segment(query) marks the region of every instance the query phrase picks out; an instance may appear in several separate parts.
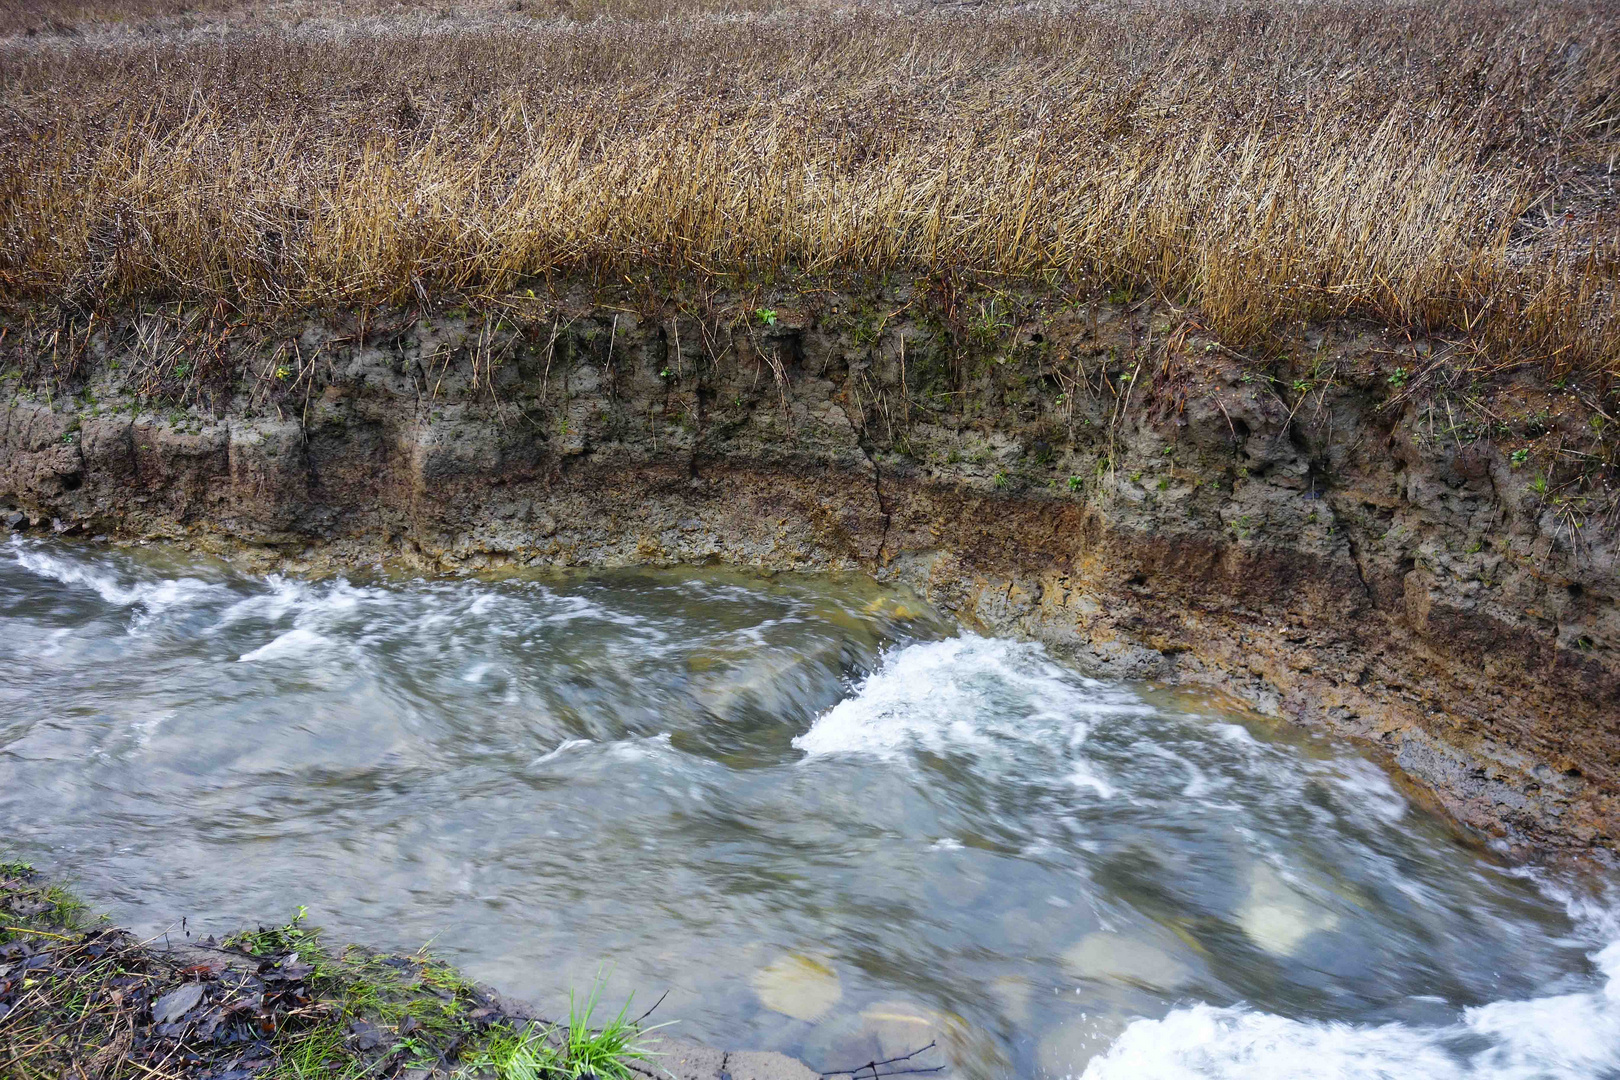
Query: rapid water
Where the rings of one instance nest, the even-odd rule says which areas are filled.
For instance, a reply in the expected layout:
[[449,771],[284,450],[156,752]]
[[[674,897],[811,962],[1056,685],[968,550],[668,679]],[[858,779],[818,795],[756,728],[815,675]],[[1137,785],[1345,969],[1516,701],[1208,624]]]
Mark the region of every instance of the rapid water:
[[792,1052],[825,1071],[939,1042],[921,1061],[969,1077],[1582,1078],[1620,1076],[1620,928],[1601,882],[1563,883],[1508,864],[1454,836],[1350,748],[1265,721],[1224,700],[1083,679],[1034,646],[955,633],[910,599],[855,580],[629,572],[508,580],[306,582],[252,577],[163,554],[12,539],[0,552],[0,845],[72,878],[97,905],[147,933],[218,932],[287,916],[300,904],[339,938],[410,950],[426,942],[479,978],[560,1012],[568,989],[611,969],[608,996],[671,994],[657,1015],[691,1038]]

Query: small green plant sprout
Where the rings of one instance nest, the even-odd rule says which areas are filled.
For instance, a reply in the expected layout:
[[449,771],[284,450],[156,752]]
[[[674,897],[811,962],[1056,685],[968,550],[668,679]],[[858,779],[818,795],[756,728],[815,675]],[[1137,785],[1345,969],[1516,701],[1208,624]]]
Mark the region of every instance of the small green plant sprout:
[[495,1026],[477,1054],[463,1060],[463,1067],[455,1075],[460,1080],[493,1075],[501,1080],[638,1080],[637,1073],[651,1073],[650,1068],[632,1068],[632,1063],[650,1064],[657,1054],[644,1042],[645,1035],[668,1025],[640,1026],[650,1011],[633,1020],[629,1016],[633,993],[615,1017],[598,1029],[591,1025],[607,980],[600,973],[583,1002],[571,990],[569,1017],[566,1026],[532,1022],[516,1028],[506,1025]]
[[1083,485],[1082,478],[1076,475],[1070,475],[1067,479],[1067,486],[1071,492],[1076,492],[1080,490]]
[[548,1041],[545,1031],[529,1030],[518,1032],[508,1030],[496,1033],[478,1054],[468,1061],[459,1076],[478,1076],[492,1072],[502,1080],[547,1080],[567,1073],[562,1066],[561,1053]]
[[986,346],[994,344],[1003,332],[1013,328],[1012,322],[1008,319],[996,300],[992,299],[988,304],[980,303],[978,314],[969,319],[969,336],[979,344]]
[[301,905],[296,908],[294,916],[288,923],[278,927],[261,927],[255,931],[244,930],[225,938],[222,943],[225,948],[235,948],[254,956],[266,956],[289,951],[297,951],[308,955],[317,945],[320,932],[319,928],[305,929],[302,925],[307,916],[307,908]]
[[1511,452],[1509,456],[1510,467],[1516,469],[1525,464],[1529,456],[1529,452],[1528,448],[1521,448]]
[[285,365],[278,365],[274,372],[274,376],[277,380],[284,381],[291,376],[291,369]]
[[1532,490],[1538,495],[1545,496],[1548,490],[1548,482],[1544,474],[1538,474],[1532,482],[1531,485]]
[[756,313],[763,325],[768,326],[775,326],[778,320],[778,314],[774,309],[764,308],[759,308]]
[[658,373],[661,378],[667,379],[671,377],[672,373],[671,369],[666,366]]
[[1389,375],[1387,380],[1389,384],[1397,389],[1404,387],[1409,379],[1409,374],[1407,368],[1403,366],[1399,366]]
[[1009,479],[1007,473],[1003,470],[996,473],[994,477],[994,483],[997,489],[1006,489],[1009,485]]
[[627,1017],[634,994],[630,996],[614,1018],[597,1030],[590,1026],[607,978],[600,975],[583,1003],[577,1002],[574,993],[570,991],[570,1012],[565,1049],[567,1074],[577,1080],[589,1076],[618,1080],[632,1080],[630,1062],[648,1062],[655,1055],[644,1043],[644,1034],[665,1024],[642,1030],[638,1022]]
[[1303,394],[1309,392],[1313,387],[1312,381],[1305,379],[1294,380],[1292,385],[1295,392]]

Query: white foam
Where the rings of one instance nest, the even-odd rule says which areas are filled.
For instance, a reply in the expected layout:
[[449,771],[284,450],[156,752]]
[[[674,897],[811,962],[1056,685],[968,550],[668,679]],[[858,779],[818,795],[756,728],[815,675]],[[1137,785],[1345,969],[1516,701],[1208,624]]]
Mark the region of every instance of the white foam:
[[1620,1076],[1620,945],[1617,941],[1591,956],[1605,978],[1604,986],[1587,991],[1492,1003],[1463,1010],[1453,1024],[1439,1026],[1365,1025],[1291,1019],[1241,1006],[1224,1008],[1203,1004],[1173,1009],[1163,1019],[1140,1019],[1131,1023],[1104,1055],[1089,1061],[1082,1080],[1231,1080],[1265,1077],[1271,1080],[1358,1080],[1369,1078],[1444,1080],[1584,1080]]
[[141,716],[131,722],[130,729],[137,747],[144,748],[149,745],[153,737],[164,723],[174,718],[177,712],[173,709],[166,709]]
[[1091,763],[1081,760],[1074,763],[1069,775],[1070,782],[1078,788],[1090,790],[1103,799],[1113,799],[1119,793],[1114,785],[1108,782]]
[[661,732],[651,736],[626,738],[612,741],[605,745],[609,755],[622,761],[641,761],[660,756],[672,749],[671,732]]
[[239,656],[239,662],[255,662],[301,656],[329,647],[332,643],[329,639],[310,629],[299,627],[285,632],[266,644]]
[[557,743],[557,750],[549,750],[528,763],[532,770],[537,764],[545,764],[582,746],[591,746],[591,738],[564,738],[561,743]]
[[1325,776],[1352,807],[1364,809],[1387,824],[1394,824],[1404,817],[1408,808],[1407,802],[1394,787],[1387,775],[1374,764],[1361,758],[1343,757],[1333,761]]
[[266,591],[238,600],[223,611],[216,629],[250,619],[274,622],[291,615],[296,619],[318,621],[331,616],[350,613],[366,600],[394,600],[392,595],[381,589],[355,587],[342,578],[327,583],[313,584],[270,574],[264,581]]
[[153,611],[204,598],[222,587],[194,578],[163,579],[156,581],[136,581],[127,585],[111,572],[57,557],[15,538],[8,545],[17,564],[34,574],[69,585],[83,586],[93,591],[106,603],[121,607],[141,607]]
[[1239,724],[1227,722],[1212,723],[1211,727],[1222,740],[1247,751],[1259,749],[1261,745],[1248,730]]
[[1465,1076],[1445,1049],[1421,1034],[1395,1024],[1363,1029],[1339,1023],[1302,1023],[1265,1013],[1202,1004],[1173,1010],[1162,1020],[1134,1020],[1104,1055],[1089,1062],[1082,1080],[1251,1080],[1262,1076],[1268,1080],[1362,1080],[1369,1078],[1444,1080]]
[[539,765],[555,759],[572,749],[592,745],[594,740],[583,738],[567,739],[550,751],[538,757],[530,763],[530,767]]
[[1192,799],[1200,799],[1219,787],[1227,786],[1225,781],[1212,782],[1198,765],[1188,758],[1156,745],[1149,744],[1148,748],[1151,753],[1174,763],[1187,772],[1187,780],[1182,789],[1182,797]]
[[[808,731],[792,741],[811,758],[846,753],[895,759],[916,748],[937,752],[984,751],[1000,743],[1049,745],[1056,749],[1077,750],[1090,731],[1089,722],[1100,717],[1153,712],[1128,692],[1079,678],[1055,665],[1037,645],[965,635],[941,641],[912,644],[887,652],[879,669],[862,682],[853,694],[819,717]],[[1112,788],[1104,780],[1099,793]]]

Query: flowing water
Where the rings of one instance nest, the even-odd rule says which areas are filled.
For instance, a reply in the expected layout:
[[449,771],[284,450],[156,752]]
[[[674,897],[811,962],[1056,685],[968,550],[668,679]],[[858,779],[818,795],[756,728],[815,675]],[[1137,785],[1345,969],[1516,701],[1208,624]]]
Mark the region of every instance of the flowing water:
[[0,820],[5,848],[72,877],[97,905],[146,932],[220,932],[304,906],[337,936],[392,948],[433,947],[478,978],[557,1010],[564,992],[611,968],[608,995],[672,993],[658,1013],[691,1038],[791,1052],[828,1071],[939,1040],[924,1060],[966,1077],[1595,1077],[1620,1075],[1620,931],[1597,886],[1562,886],[1464,843],[1352,750],[1199,695],[1084,679],[1035,646],[957,633],[910,598],[855,579],[632,572],[489,581],[306,581],[251,577],[162,554],[16,539],[0,546]]

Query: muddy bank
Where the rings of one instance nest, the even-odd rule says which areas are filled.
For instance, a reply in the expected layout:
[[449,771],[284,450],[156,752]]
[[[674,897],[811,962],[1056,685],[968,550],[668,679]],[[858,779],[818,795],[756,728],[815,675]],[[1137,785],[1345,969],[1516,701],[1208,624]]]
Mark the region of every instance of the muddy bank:
[[36,328],[13,333],[0,426],[0,490],[14,526],[187,542],[259,565],[321,573],[380,560],[428,571],[717,562],[764,569],[859,568],[913,585],[969,627],[1039,638],[1096,675],[1219,685],[1262,708],[1368,742],[1465,825],[1532,845],[1612,847],[1620,825],[1620,639],[1607,405],[1587,392],[1485,372],[1490,359],[1365,325],[1316,327],[1270,357],[1237,353],[1164,304],[954,290],[917,284],[853,293],[791,291],[678,303],[594,296],[516,297],[483,312],[388,312],[263,328],[176,309],[59,332],[48,348]]

